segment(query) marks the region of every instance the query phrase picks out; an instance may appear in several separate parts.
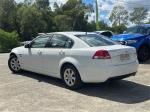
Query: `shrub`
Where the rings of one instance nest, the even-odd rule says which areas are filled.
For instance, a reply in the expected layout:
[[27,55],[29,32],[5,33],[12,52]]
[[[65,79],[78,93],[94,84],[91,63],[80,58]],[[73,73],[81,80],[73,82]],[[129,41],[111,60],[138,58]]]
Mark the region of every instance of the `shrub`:
[[19,37],[18,39],[18,34],[16,32],[12,32],[8,33],[10,32],[5,32],[4,30],[0,29],[0,52],[8,52],[13,48],[17,46],[18,46],[19,40],[18,42]]

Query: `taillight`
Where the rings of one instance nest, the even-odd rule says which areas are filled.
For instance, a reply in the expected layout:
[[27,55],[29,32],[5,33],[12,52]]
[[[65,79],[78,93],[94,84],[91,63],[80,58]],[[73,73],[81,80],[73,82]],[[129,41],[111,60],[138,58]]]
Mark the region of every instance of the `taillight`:
[[111,59],[111,57],[108,51],[106,50],[100,50],[96,51],[96,52],[93,57],[93,59]]

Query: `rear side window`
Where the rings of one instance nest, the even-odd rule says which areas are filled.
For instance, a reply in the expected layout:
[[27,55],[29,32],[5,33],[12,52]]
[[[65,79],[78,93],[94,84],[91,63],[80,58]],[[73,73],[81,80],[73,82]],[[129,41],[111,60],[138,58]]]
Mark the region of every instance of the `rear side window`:
[[95,34],[89,34],[85,35],[75,35],[85,42],[90,46],[92,47],[99,46],[103,46],[116,45],[117,43],[111,40],[99,35]]
[[112,33],[108,32],[102,32],[104,33],[100,33],[105,36],[110,37],[112,36]]
[[57,34],[53,35],[53,36],[51,40],[51,48],[71,48],[73,45],[73,41],[69,38],[63,35]]

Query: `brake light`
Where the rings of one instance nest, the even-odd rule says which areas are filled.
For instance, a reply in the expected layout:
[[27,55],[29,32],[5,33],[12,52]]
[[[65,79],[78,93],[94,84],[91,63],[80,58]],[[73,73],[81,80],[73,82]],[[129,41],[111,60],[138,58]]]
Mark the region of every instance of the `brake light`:
[[93,59],[111,59],[111,57],[108,51],[106,50],[100,50],[96,51],[96,52],[93,57]]

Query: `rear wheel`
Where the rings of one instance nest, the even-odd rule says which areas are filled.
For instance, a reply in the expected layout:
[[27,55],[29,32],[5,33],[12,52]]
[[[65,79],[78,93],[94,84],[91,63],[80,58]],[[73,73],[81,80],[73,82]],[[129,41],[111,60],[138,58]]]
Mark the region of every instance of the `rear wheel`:
[[21,69],[19,61],[17,57],[15,56],[14,56],[10,57],[10,59],[8,61],[8,65],[10,69],[13,73],[17,73],[21,71]]
[[149,59],[150,57],[150,51],[149,47],[145,46],[143,46],[139,48],[138,53],[138,57],[139,61],[143,62]]
[[79,89],[77,88],[81,87],[82,83],[79,73],[76,68],[72,65],[69,64],[65,66],[62,68],[62,78],[66,86],[70,89]]

